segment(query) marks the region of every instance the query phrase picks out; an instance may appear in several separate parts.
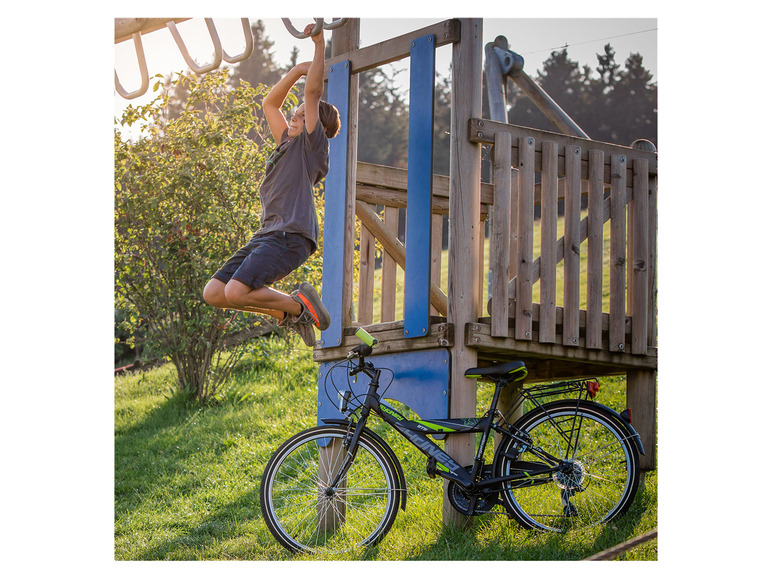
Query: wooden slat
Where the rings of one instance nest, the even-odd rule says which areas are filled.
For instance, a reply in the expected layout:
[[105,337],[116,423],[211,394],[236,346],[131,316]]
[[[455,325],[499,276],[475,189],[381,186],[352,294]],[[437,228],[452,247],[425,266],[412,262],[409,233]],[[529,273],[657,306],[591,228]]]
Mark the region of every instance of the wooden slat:
[[410,56],[411,43],[414,39],[429,35],[435,35],[437,47],[456,42],[460,39],[460,25],[458,20],[449,19],[367,47],[360,48],[355,51],[339,55],[325,61],[327,71],[333,65],[344,60],[349,60],[352,74],[362,72],[404,59]]
[[649,235],[648,163],[645,159],[633,159],[634,173],[632,211],[633,213],[633,229],[629,235],[634,244],[631,254],[632,266],[632,276],[631,283],[632,303],[631,314],[633,322],[632,335],[632,354],[645,353],[647,346],[648,324],[647,320],[648,306],[648,262],[649,256],[648,239]]
[[[372,324],[373,320],[373,310],[375,259],[375,240],[372,234],[365,228],[361,228],[359,239],[359,288],[357,321],[361,324],[366,325]],[[373,212],[375,207],[369,206]]]
[[532,296],[533,234],[534,208],[533,201],[535,177],[534,170],[534,150],[535,140],[531,137],[521,137],[519,146],[518,177],[519,182],[518,211],[517,274],[518,278],[515,297],[515,325],[516,329],[515,338],[519,340],[531,340]]
[[592,349],[601,348],[602,338],[603,280],[603,227],[604,223],[603,216],[604,187],[603,176],[603,166],[604,156],[602,151],[598,150],[589,151],[590,167],[588,210],[588,229],[587,298],[586,347]]
[[563,344],[569,346],[577,346],[579,342],[580,271],[580,254],[581,240],[580,229],[581,217],[580,166],[582,149],[577,146],[572,146],[565,151],[566,163],[566,194],[564,224],[565,228],[564,239],[564,313]]
[[[395,321],[396,299],[397,267],[397,262],[381,243],[383,251],[382,256],[382,282],[381,305],[381,322]],[[392,207],[384,207],[385,229],[395,238],[397,238],[399,218],[399,209]]]
[[490,236],[490,267],[492,271],[491,304],[491,332],[493,336],[506,337],[508,329],[508,304],[507,285],[510,273],[510,245],[512,178],[511,155],[511,135],[502,133],[496,136],[493,155],[494,202]]
[[557,239],[558,201],[558,146],[556,142],[545,142],[542,146],[543,163],[542,186],[541,226],[540,275],[540,303],[542,318],[539,335],[539,340],[544,343],[551,343],[555,341],[556,285],[556,279],[557,255],[556,251]]
[[611,225],[610,254],[610,299],[609,312],[610,316],[609,341],[609,348],[613,351],[623,351],[625,347],[624,340],[625,297],[626,227],[625,218],[626,157],[621,155],[611,155],[611,162],[612,172],[611,181],[610,214]]
[[[390,253],[400,267],[404,270],[406,257],[405,247],[399,240],[397,236],[388,231],[383,222],[375,212],[371,210],[367,204],[357,200],[356,207],[356,214],[364,226],[368,228],[373,235],[380,241],[386,252]],[[435,284],[431,284],[430,289],[430,299],[442,316],[447,314],[447,297],[441,289]]]
[[[443,216],[436,214],[432,216],[432,246],[431,269],[431,282],[441,288],[442,270],[442,244],[443,222]],[[435,316],[440,313],[433,304],[431,307],[431,315]]]

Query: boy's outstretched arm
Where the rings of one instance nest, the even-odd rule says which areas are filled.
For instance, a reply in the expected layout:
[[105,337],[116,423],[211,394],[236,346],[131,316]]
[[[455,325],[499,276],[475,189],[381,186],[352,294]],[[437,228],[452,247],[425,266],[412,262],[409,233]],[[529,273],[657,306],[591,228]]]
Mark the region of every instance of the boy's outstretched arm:
[[[305,119],[306,129],[308,133],[312,133],[316,127],[319,119],[319,105],[324,89],[324,70],[325,62],[324,55],[325,51],[324,28],[318,34],[312,37],[314,44],[314,55],[307,72],[304,97],[305,107]],[[314,25],[308,25],[305,30],[307,35],[312,29]]]
[[301,78],[308,73],[311,62],[304,62],[296,65],[278,82],[272,88],[268,94],[263,98],[263,111],[271,132],[277,144],[280,142],[282,134],[288,127],[287,121],[281,110],[282,105],[292,87]]

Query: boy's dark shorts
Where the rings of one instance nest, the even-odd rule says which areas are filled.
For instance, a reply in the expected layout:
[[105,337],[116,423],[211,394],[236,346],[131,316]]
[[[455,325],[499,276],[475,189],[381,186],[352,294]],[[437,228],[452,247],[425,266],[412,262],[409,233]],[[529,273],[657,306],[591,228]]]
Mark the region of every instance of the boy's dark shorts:
[[276,231],[267,233],[257,233],[246,245],[240,248],[212,277],[226,283],[233,278],[254,289],[269,285],[280,280],[303,264],[315,250],[315,246],[311,240],[299,234]]

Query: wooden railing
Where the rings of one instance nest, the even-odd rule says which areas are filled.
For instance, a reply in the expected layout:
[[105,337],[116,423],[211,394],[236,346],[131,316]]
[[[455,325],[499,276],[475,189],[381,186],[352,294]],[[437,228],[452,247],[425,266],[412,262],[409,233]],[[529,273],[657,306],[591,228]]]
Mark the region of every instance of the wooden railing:
[[[491,227],[493,276],[491,310],[491,337],[507,337],[509,330],[508,317],[514,316],[514,339],[645,355],[656,345],[656,193],[657,157],[653,151],[620,146],[473,118],[469,125],[469,140],[493,145],[495,201]],[[541,245],[534,249],[534,206],[540,204]],[[564,203],[563,232],[557,232],[559,200]],[[557,306],[559,276],[563,278],[562,308]],[[586,301],[580,303],[581,286],[586,287]],[[532,287],[540,281],[538,303]],[[586,211],[582,207],[582,192],[587,192]],[[604,227],[608,227],[609,244],[604,244]],[[604,297],[604,277],[608,285],[608,296]],[[630,329],[630,343],[625,339],[627,325]],[[582,272],[579,264],[586,260],[586,272]],[[538,333],[533,330],[538,319]]]
[[[469,140],[492,145],[493,184],[481,183],[480,221],[489,220],[489,274],[480,267],[481,285],[491,284],[481,303],[481,311],[490,313],[489,327],[474,326],[488,337],[606,351],[613,354],[656,355],[656,186],[657,160],[656,153],[474,118],[469,124]],[[396,321],[398,267],[404,270],[406,249],[398,237],[398,214],[407,204],[407,170],[362,163],[357,163],[356,214],[360,222],[359,253],[359,282],[356,320],[358,324],[388,323]],[[430,302],[433,316],[447,317],[447,294],[441,282],[442,238],[442,216],[448,214],[449,178],[435,175],[432,184],[432,245]],[[375,266],[376,244],[383,258],[379,277]],[[380,295],[380,312],[374,312],[375,296]]]

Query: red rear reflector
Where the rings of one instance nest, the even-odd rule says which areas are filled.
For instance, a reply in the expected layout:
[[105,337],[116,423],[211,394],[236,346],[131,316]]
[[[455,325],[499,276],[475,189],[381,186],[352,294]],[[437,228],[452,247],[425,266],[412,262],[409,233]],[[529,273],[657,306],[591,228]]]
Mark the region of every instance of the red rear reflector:
[[586,387],[588,393],[591,398],[595,398],[600,388],[599,383],[595,380],[589,380]]

